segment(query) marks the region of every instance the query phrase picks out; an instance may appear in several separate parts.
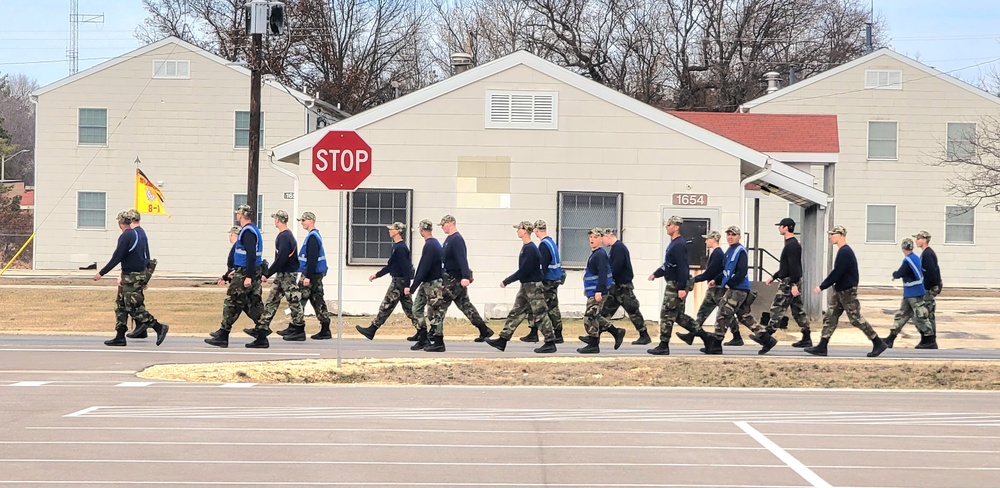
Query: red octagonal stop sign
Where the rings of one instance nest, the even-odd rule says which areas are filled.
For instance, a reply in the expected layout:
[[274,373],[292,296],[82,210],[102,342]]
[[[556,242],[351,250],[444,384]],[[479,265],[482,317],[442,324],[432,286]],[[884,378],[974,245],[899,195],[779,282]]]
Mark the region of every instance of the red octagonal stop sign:
[[371,173],[371,148],[355,131],[330,131],[312,148],[312,171],[330,190],[355,190]]

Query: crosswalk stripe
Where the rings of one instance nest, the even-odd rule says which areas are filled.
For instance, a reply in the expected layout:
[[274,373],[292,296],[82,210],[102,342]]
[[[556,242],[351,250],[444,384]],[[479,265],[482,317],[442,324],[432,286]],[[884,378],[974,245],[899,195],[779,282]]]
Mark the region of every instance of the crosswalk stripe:
[[45,385],[51,383],[50,381],[19,381],[21,382],[16,382],[9,385],[10,386],[25,386],[29,387],[34,386],[40,386]]

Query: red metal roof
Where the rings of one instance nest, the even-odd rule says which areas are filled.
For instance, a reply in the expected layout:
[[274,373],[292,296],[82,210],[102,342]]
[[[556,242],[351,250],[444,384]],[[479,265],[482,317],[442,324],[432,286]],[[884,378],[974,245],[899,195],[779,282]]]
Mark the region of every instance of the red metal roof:
[[34,204],[34,190],[27,190],[21,195],[21,199],[20,206],[24,207],[33,206]]
[[836,115],[761,114],[757,113],[684,112],[678,111],[668,111],[669,114],[713,132],[755,150],[763,152],[839,153],[839,136]]

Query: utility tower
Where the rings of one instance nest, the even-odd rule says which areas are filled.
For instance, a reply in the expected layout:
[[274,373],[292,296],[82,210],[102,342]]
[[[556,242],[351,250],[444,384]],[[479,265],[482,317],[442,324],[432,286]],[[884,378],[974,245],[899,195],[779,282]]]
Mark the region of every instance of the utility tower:
[[104,24],[104,14],[79,14],[79,0],[70,0],[70,10],[69,21],[70,27],[69,46],[67,50],[67,54],[69,63],[69,74],[72,75],[79,71],[79,23],[87,23]]

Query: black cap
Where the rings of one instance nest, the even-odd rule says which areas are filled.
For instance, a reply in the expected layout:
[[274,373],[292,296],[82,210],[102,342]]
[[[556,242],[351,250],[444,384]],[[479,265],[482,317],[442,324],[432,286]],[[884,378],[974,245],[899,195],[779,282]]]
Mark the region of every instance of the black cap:
[[785,226],[791,228],[793,228],[796,224],[794,220],[786,217],[787,218],[780,219],[782,220],[778,223],[774,225],[778,226]]

